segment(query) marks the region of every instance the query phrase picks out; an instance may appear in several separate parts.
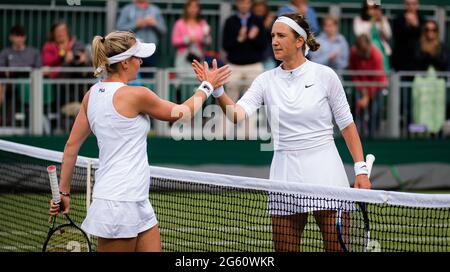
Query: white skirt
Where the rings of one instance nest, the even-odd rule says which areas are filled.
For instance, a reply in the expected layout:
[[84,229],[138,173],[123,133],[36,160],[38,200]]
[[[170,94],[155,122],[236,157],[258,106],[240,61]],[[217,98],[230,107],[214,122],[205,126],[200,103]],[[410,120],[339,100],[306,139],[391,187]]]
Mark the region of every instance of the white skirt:
[[[329,186],[350,187],[342,160],[333,141],[318,147],[302,150],[284,151],[275,151],[270,170],[270,179],[275,180],[288,181]],[[268,210],[271,215],[289,215],[319,210],[334,210],[341,209],[345,204],[338,201],[323,199],[316,199],[306,198],[300,195],[291,194],[269,193]]]
[[83,230],[92,235],[99,237],[112,239],[123,238],[132,238],[137,237],[139,233],[143,232],[151,228],[157,224],[156,216],[152,207],[148,199],[146,200],[135,202],[121,201],[117,201],[101,199],[94,199],[89,208],[86,217],[81,226]]

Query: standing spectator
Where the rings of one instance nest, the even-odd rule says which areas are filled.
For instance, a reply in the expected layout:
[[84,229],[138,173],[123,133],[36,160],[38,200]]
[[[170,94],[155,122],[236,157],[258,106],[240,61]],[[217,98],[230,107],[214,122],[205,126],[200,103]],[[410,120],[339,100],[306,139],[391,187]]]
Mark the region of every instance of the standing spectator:
[[[379,49],[372,44],[369,36],[364,34],[357,37],[355,45],[351,48],[349,70],[368,71],[366,75],[353,75],[352,80],[357,84],[356,87],[360,94],[360,98],[357,102],[355,113],[357,121],[360,123],[357,127],[361,129],[361,133],[366,136],[373,137],[379,126],[380,118],[379,105],[381,97],[381,90],[387,87],[388,81],[383,65],[383,56]],[[372,83],[378,83],[377,86],[369,85]],[[370,73],[375,73],[377,74],[370,75]]]
[[[39,52],[36,48],[26,46],[26,40],[27,38],[25,29],[21,25],[17,25],[12,27],[9,34],[9,40],[11,44],[11,47],[4,48],[0,53],[0,67],[31,67],[36,68],[41,66],[41,60]],[[28,104],[29,96],[29,88],[20,91],[21,84],[16,85],[10,84],[4,85],[0,84],[0,109],[4,106],[5,107],[6,116],[0,116],[0,123],[5,119],[5,126],[14,125],[15,119],[15,115],[23,104]],[[29,78],[28,72],[6,72],[0,77],[13,78]],[[26,109],[27,110],[28,105],[24,105]],[[3,108],[0,112],[3,113]]]
[[[147,0],[133,0],[133,3],[127,5],[121,10],[117,25],[117,30],[130,31],[135,33],[138,39],[147,43],[155,43],[158,49],[159,41],[159,36],[166,34],[167,30],[165,22],[160,9],[156,5],[152,4]],[[158,62],[156,53],[149,58],[143,59],[143,67],[157,67]]]
[[308,4],[308,0],[291,0],[290,3],[283,6],[279,9],[278,14],[279,15],[285,14],[288,13],[299,13],[305,16],[311,27],[312,31],[316,36],[320,33],[320,29],[315,10],[310,6]]
[[275,68],[277,64],[275,59],[271,45],[272,38],[271,37],[271,30],[275,19],[274,15],[270,10],[266,0],[255,0],[252,7],[252,11],[255,16],[259,17],[263,20],[265,29],[265,39],[268,46],[266,48],[263,55],[264,60],[263,62],[265,71]]
[[419,0],[404,0],[405,9],[404,13],[400,14],[394,21],[393,26],[393,30],[394,48],[392,56],[392,65],[394,69],[398,71],[405,70],[412,70],[415,68],[414,61],[414,55],[419,43],[422,28],[425,22],[425,18],[418,14]]
[[184,9],[182,17],[175,22],[172,32],[172,44],[176,49],[175,64],[175,68],[182,69],[187,69],[191,70],[191,64],[194,59],[200,61],[204,59],[204,48],[212,43],[211,42],[210,27],[206,21],[201,17],[199,1],[197,0],[187,0]]
[[425,22],[421,36],[420,41],[417,47],[416,53],[414,57],[414,70],[427,70],[431,67],[437,71],[446,71],[449,59],[449,53],[444,43],[441,41],[439,33],[438,25],[434,20],[429,20]]
[[353,22],[353,28],[355,36],[357,37],[363,34],[365,34],[371,37],[372,43],[375,46],[380,50],[383,56],[384,68],[387,73],[389,73],[390,69],[389,57],[392,53],[391,46],[390,48],[389,42],[392,36],[392,31],[389,23],[387,19],[383,14],[380,6],[373,0],[364,0],[360,15],[356,17]]
[[[267,45],[265,37],[265,30],[263,22],[260,18],[251,13],[252,0],[236,0],[236,3],[238,12],[227,19],[224,26],[223,33],[223,47],[227,54],[227,59],[231,68],[234,72],[230,77],[230,84],[228,84],[227,92],[230,98],[235,102],[240,98],[241,90],[248,90],[247,85],[264,71],[263,60],[264,51]],[[233,126],[226,120],[227,124],[225,129],[227,134]],[[249,122],[250,127],[256,125],[256,119]],[[247,127],[246,138],[251,128]],[[247,81],[244,85],[242,81]]]
[[311,53],[311,60],[318,63],[331,67],[333,69],[345,69],[348,65],[349,51],[349,47],[347,42],[344,36],[338,32],[338,19],[333,16],[328,16],[323,19],[323,32],[318,36],[317,41],[321,45],[319,50]]

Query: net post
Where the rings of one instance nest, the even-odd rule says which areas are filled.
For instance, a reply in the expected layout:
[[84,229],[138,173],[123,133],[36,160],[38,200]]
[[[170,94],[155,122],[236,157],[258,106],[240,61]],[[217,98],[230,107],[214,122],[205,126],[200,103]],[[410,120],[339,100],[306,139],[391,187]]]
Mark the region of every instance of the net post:
[[33,69],[30,74],[31,78],[30,105],[30,131],[34,136],[38,136],[43,134],[43,123],[44,119],[43,112],[44,112],[43,105],[43,69]]

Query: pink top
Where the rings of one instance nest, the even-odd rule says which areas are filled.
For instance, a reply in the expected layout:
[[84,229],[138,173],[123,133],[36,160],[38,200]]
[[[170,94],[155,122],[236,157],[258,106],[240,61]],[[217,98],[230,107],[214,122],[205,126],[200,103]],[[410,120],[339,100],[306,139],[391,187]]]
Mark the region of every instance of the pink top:
[[211,44],[210,28],[206,21],[202,20],[198,23],[194,25],[187,25],[183,18],[179,18],[175,23],[172,33],[172,42],[173,46],[177,49],[177,53],[184,53],[192,42],[192,39],[197,46],[197,47],[203,51],[203,46]]

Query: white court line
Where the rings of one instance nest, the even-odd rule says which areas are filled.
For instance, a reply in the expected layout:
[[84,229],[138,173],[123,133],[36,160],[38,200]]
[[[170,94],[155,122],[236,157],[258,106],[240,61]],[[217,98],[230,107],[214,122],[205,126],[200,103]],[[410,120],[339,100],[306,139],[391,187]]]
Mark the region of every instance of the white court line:
[[4,232],[0,232],[0,236],[8,236],[13,235],[20,236],[32,234],[36,235],[47,234],[47,232],[41,231],[28,231],[30,232],[24,231],[2,231]]
[[28,250],[34,250],[39,249],[40,252],[42,249],[42,247],[36,246],[31,246],[21,245],[19,246],[0,246],[0,249],[4,250],[13,251],[20,251],[25,249]]
[[[273,241],[250,240],[238,241],[219,241],[214,241],[194,242],[188,241],[190,242],[181,242],[177,243],[165,242],[162,243],[164,247],[168,247],[185,246],[211,245],[216,246],[239,245],[272,245]],[[419,242],[428,242],[432,241],[436,242],[437,241],[439,242],[450,241],[450,238],[446,238],[428,237],[430,238],[402,239],[398,239],[389,242],[410,242],[414,240],[419,240]],[[311,245],[322,244],[322,240],[312,239],[302,239],[301,245]],[[386,240],[382,242],[387,242]],[[376,239],[373,240],[376,241]],[[434,245],[429,245],[432,246]]]
[[[202,232],[212,231],[231,232],[238,232],[255,231],[270,232],[272,228],[271,226],[253,226],[231,227],[211,227],[200,226],[196,227],[190,227],[172,228],[168,228],[160,229],[161,233],[166,233],[181,232],[185,233]],[[394,230],[403,229],[417,229],[438,228],[450,228],[450,225],[444,224],[437,224],[421,226],[402,225],[394,224],[370,224],[370,226],[373,231],[390,229]],[[31,234],[36,235],[46,235],[48,232],[40,231],[32,231],[28,232],[24,231],[4,231],[0,232],[0,236],[11,236],[9,235],[23,236]],[[306,225],[305,230],[314,231],[319,231],[319,228],[317,224],[310,223]]]

